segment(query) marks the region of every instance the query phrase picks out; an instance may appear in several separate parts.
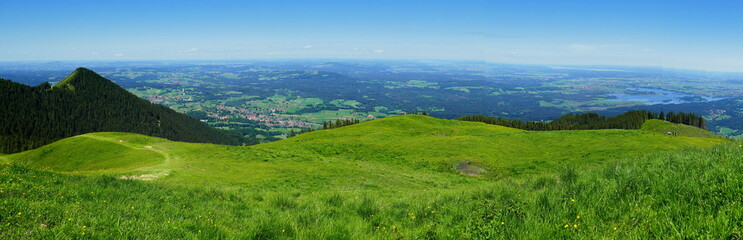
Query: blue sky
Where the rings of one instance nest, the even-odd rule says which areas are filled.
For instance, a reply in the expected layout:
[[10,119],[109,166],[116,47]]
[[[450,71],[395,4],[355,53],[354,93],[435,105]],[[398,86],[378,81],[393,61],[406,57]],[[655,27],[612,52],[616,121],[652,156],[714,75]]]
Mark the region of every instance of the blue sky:
[[0,0],[0,61],[53,60],[155,60],[329,58],[370,59],[428,59],[481,60],[503,63],[588,65],[634,65],[743,72],[743,4],[738,1],[498,1],[439,1],[387,0],[309,1],[99,1],[76,1]]

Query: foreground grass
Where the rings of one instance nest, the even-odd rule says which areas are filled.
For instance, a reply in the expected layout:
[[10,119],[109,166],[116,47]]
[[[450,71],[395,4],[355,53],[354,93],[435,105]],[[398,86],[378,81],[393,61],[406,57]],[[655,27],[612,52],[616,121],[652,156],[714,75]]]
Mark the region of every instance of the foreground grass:
[[109,176],[84,176],[45,172],[11,164],[0,165],[0,239],[32,238],[61,239],[86,238],[135,238],[318,239],[475,239],[498,238],[506,239],[605,238],[628,239],[671,238],[689,238],[738,239],[743,235],[743,146],[737,142],[706,149],[694,149],[652,154],[613,161],[602,165],[579,169],[566,166],[554,171],[523,177],[479,182],[456,189],[389,192],[384,189],[337,191],[276,191],[173,184],[116,179]]

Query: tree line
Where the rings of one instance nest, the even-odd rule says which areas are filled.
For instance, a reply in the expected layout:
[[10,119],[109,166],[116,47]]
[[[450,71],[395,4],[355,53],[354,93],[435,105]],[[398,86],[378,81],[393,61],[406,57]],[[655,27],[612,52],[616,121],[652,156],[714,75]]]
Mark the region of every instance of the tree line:
[[579,130],[602,129],[640,129],[645,121],[649,119],[658,119],[696,127],[707,130],[707,126],[704,117],[691,113],[678,112],[658,113],[642,110],[634,110],[612,117],[607,117],[594,113],[580,113],[576,114],[572,113],[568,114],[549,122],[543,121],[526,121],[481,115],[462,116],[456,120],[482,122],[489,124],[498,125],[526,130],[540,131],[561,130]]
[[344,119],[337,119],[334,121],[323,121],[323,130],[327,129],[331,129],[356,124],[362,122],[358,119],[352,118],[346,118]]
[[[331,129],[357,124],[362,122],[361,120],[353,118],[346,118],[342,119],[336,119],[334,122],[333,120],[323,121],[323,123],[322,130]],[[296,131],[293,129],[290,130],[289,137],[292,137],[301,134],[314,131],[316,130],[310,127],[308,128],[303,128],[299,130],[301,131]]]

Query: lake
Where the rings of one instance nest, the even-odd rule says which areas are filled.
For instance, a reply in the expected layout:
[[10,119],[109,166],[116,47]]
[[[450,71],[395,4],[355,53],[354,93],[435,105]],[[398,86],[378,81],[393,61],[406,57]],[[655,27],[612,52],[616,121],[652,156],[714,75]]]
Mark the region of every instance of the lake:
[[631,101],[642,102],[647,105],[666,104],[676,104],[700,102],[710,102],[725,99],[723,98],[718,98],[672,91],[652,88],[628,88],[626,89],[637,93],[629,94],[608,94],[613,98],[605,100],[610,101]]

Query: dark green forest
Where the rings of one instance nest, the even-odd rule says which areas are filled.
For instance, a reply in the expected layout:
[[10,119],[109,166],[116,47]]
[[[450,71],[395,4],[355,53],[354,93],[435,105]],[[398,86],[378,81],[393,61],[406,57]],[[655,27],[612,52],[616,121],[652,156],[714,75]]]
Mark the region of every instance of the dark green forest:
[[456,120],[481,122],[526,130],[540,131],[561,130],[580,130],[603,129],[640,129],[645,121],[649,119],[657,119],[693,126],[707,130],[706,122],[703,117],[692,113],[677,112],[659,113],[641,110],[632,110],[613,117],[607,117],[594,113],[589,113],[567,114],[550,122],[536,121],[525,121],[480,115],[462,116]]
[[197,120],[158,104],[151,103],[132,94],[114,83],[92,71],[84,68],[79,68],[54,86],[46,83],[33,87],[17,83],[4,79],[0,80],[0,153],[14,153],[39,147],[59,139],[86,133],[111,131],[135,133],[165,138],[178,141],[225,144],[239,144],[238,140],[219,130],[211,128]]

